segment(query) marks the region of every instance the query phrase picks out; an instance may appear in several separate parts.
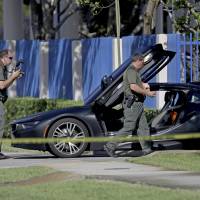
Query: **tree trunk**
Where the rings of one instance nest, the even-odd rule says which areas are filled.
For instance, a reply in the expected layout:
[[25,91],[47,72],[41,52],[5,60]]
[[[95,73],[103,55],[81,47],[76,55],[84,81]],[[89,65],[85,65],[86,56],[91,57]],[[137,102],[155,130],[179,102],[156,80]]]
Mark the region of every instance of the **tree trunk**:
[[43,39],[47,40],[50,39],[55,39],[56,33],[54,27],[54,11],[56,8],[56,7],[52,5],[52,6],[47,2],[46,2],[43,0],[42,6],[43,14],[43,21],[44,21],[42,29],[42,34],[44,37]]
[[44,0],[40,1],[32,0],[30,1],[31,11],[31,22],[33,34],[33,38],[36,39],[46,40],[51,39],[55,39],[55,30],[53,24],[54,15],[54,11],[56,7],[55,5],[51,5],[48,3],[49,2]]
[[107,33],[105,33],[109,36],[110,34],[110,36],[114,36],[115,35],[115,31],[114,30],[116,29],[115,24],[115,6],[114,8],[113,6],[109,8],[108,14],[107,29]]
[[152,32],[152,25],[154,12],[156,11],[159,1],[160,0],[149,0],[147,3],[146,9],[144,15],[144,19],[143,34],[151,34]]
[[36,39],[42,39],[41,31],[43,24],[43,15],[42,8],[41,4],[36,2],[35,0],[31,0],[30,2],[31,10],[31,25],[33,34],[33,38]]

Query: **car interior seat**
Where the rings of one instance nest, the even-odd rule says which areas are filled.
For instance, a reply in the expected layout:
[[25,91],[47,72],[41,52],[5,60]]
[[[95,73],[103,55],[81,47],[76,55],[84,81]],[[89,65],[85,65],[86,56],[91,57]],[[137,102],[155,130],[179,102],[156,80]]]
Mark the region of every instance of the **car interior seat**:
[[177,123],[181,113],[183,109],[183,106],[185,102],[183,99],[184,99],[184,95],[180,93],[177,94],[176,92],[166,92],[165,95],[165,103],[162,109],[158,115],[153,119],[151,123],[151,127],[160,129],[164,128],[168,126],[174,125]]

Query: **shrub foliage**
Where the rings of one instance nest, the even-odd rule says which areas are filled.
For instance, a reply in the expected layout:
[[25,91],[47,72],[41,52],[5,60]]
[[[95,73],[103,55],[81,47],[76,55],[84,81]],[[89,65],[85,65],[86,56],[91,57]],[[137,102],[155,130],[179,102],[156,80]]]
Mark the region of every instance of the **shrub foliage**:
[[11,136],[10,135],[10,127],[9,123],[14,120],[36,113],[41,112],[52,110],[66,107],[71,106],[77,105],[81,105],[82,103],[81,101],[77,101],[58,99],[49,99],[29,98],[10,98],[5,104],[5,112],[6,110],[5,119],[5,137]]

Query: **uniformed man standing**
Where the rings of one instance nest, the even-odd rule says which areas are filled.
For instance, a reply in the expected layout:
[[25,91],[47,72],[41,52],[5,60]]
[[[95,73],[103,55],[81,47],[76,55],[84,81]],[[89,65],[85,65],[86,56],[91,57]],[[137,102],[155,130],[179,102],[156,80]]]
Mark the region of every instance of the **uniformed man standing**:
[[[3,135],[4,127],[4,105],[3,105],[7,99],[7,89],[17,78],[21,76],[22,73],[20,69],[13,72],[9,78],[8,79],[7,72],[8,72],[7,67],[9,65],[12,63],[13,55],[12,51],[7,49],[0,51],[0,140],[2,139]],[[0,142],[0,159],[4,159],[8,157],[1,152],[1,141]]]
[[[140,155],[144,155],[148,154],[152,152],[151,147],[151,143],[140,138],[140,136],[150,136],[149,126],[148,125],[144,111],[143,103],[146,96],[154,97],[156,92],[150,90],[149,84],[142,82],[140,77],[139,72],[144,66],[144,59],[142,54],[135,54],[132,58],[132,62],[130,66],[126,70],[123,75],[124,98],[123,106],[124,108],[124,124],[123,128],[116,133],[116,136],[125,136],[132,135],[133,131],[137,130],[137,135],[139,136],[139,140],[142,150]],[[113,157],[118,157],[115,152],[120,143],[114,142],[108,142],[104,147],[108,154]]]

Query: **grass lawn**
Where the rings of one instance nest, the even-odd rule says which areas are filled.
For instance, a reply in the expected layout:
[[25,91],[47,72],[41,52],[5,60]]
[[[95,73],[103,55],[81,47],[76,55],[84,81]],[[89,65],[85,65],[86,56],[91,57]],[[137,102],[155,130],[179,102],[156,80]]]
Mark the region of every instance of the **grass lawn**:
[[142,157],[129,158],[128,161],[131,162],[140,164],[144,164],[148,165],[157,166],[167,169],[174,170],[184,170],[189,171],[200,172],[200,152],[196,151],[163,151],[155,153],[154,154]]
[[19,200],[24,199],[35,200],[33,199],[42,200],[50,199],[63,200],[69,199],[78,200],[129,200],[127,199],[136,200],[140,199],[145,200],[177,200],[181,199],[188,200],[195,200],[200,199],[200,190],[195,190],[169,189],[151,186],[124,183],[120,182],[89,180],[66,180],[68,181],[55,182],[26,186],[4,187],[0,187],[0,199],[9,200]]
[[0,184],[7,183],[24,180],[39,176],[42,176],[50,173],[55,172],[55,170],[51,168],[45,167],[33,166],[33,167],[15,168],[8,168],[0,169]]
[[[18,168],[0,169],[0,199],[9,200],[20,200],[24,199],[33,200],[44,200],[48,199],[64,200],[68,199],[79,200],[127,200],[129,199],[134,200],[142,199],[140,200],[177,200],[181,199],[188,200],[195,200],[200,199],[200,190],[172,189],[153,186],[137,184],[133,184],[121,182],[108,181],[100,180],[92,180],[82,179],[76,176],[68,176],[62,175],[67,178],[61,179],[52,178],[47,180],[46,178],[53,174],[57,173],[56,171],[50,168],[44,167],[25,167],[23,168]],[[26,180],[26,184],[22,184],[22,180]],[[40,181],[32,181],[38,178]]]

